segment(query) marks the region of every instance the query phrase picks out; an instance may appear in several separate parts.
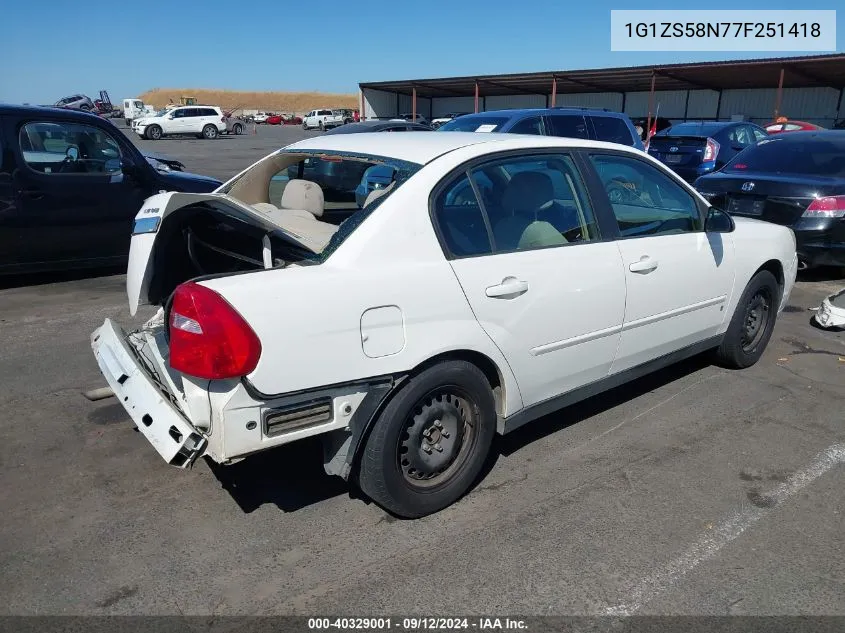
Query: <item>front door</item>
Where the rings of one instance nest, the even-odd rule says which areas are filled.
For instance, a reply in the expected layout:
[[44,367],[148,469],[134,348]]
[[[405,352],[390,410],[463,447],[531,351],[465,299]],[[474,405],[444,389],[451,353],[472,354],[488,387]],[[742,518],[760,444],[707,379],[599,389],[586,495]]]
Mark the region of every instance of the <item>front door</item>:
[[607,376],[618,346],[625,305],[625,280],[616,242],[603,240],[578,169],[569,154],[527,154],[485,161],[445,184],[436,198],[435,215],[438,229],[455,273],[480,325],[504,354],[518,382],[526,407]]
[[732,235],[724,233],[705,233],[704,218],[693,195],[663,169],[635,156],[610,153],[594,153],[589,159],[597,173],[618,226],[620,250],[624,266],[627,288],[627,302],[619,352],[612,372],[622,371],[716,335],[726,316],[725,312],[734,278],[734,255]]
[[81,261],[112,263],[128,253],[132,221],[148,191],[148,186],[123,171],[142,174],[141,166],[130,165],[112,133],[103,128],[73,122],[44,120],[29,120],[7,128],[16,164],[11,179],[18,207],[15,229],[15,249],[8,264],[31,264]]

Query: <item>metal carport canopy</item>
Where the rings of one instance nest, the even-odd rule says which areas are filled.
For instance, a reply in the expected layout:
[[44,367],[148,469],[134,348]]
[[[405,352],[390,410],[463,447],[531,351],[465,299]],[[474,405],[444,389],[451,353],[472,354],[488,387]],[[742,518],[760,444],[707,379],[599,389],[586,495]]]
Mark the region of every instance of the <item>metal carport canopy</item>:
[[649,91],[653,89],[657,91],[670,90],[769,88],[778,87],[782,69],[784,87],[827,87],[841,90],[845,85],[845,54],[707,62],[629,67],[474,76],[360,83],[360,89],[373,89],[409,95],[416,91],[416,98],[460,96],[473,96],[477,87],[484,96],[523,94],[549,95],[555,83],[557,94]]

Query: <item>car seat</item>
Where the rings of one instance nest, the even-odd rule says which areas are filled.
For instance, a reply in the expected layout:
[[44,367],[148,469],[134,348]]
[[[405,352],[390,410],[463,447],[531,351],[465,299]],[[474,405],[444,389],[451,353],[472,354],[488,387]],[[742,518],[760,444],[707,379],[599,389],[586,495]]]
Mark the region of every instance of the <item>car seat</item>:
[[534,171],[515,173],[507,185],[502,198],[502,210],[506,215],[497,221],[493,230],[497,250],[516,250],[522,248],[532,248],[568,243],[556,227],[548,221],[539,217],[543,211],[548,211],[554,203],[554,190],[551,178],[545,173]]
[[300,238],[306,238],[309,244],[314,246],[317,251],[322,250],[339,227],[319,220],[324,210],[324,196],[321,187],[316,183],[301,179],[291,179],[285,187],[280,202],[281,208],[269,203],[255,203],[250,205],[271,218],[278,226]]

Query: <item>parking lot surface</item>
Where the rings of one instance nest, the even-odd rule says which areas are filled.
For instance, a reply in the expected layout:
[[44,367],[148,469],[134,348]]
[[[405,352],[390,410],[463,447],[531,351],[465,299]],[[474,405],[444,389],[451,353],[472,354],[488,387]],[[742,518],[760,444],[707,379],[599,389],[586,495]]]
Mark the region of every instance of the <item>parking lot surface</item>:
[[[845,417],[845,333],[821,331],[810,324],[810,309],[845,283],[834,274],[802,275],[761,362],[746,371],[725,371],[698,357],[544,418],[497,441],[487,475],[467,497],[439,514],[416,521],[399,521],[351,494],[344,481],[324,475],[318,443],[295,443],[223,468],[201,461],[189,472],[166,465],[113,399],[89,403],[80,392],[104,385],[89,347],[89,334],[108,316],[127,326],[149,315],[129,319],[123,275],[103,272],[0,281],[0,378],[5,386],[0,396],[0,509],[0,609],[14,614],[422,614],[845,614]],[[178,139],[137,144],[183,160],[188,170],[225,179],[269,152],[308,134],[298,128],[258,128],[258,134],[207,141]]]

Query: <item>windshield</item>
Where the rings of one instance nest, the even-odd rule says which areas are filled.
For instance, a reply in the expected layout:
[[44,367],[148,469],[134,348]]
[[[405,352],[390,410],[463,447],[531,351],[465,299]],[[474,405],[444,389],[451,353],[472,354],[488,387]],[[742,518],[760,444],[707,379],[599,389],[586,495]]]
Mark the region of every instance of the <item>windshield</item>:
[[166,115],[169,111],[169,110],[165,108],[155,112],[152,116],[155,117],[162,117]]
[[845,177],[845,138],[833,140],[816,139],[812,140],[803,139],[799,140],[782,138],[765,139],[755,146],[750,147],[736,156],[722,170],[729,173],[762,172],[818,176],[825,177]]
[[485,116],[473,116],[469,117],[463,117],[450,121],[438,128],[438,131],[485,132],[497,132],[509,120],[507,117]]

